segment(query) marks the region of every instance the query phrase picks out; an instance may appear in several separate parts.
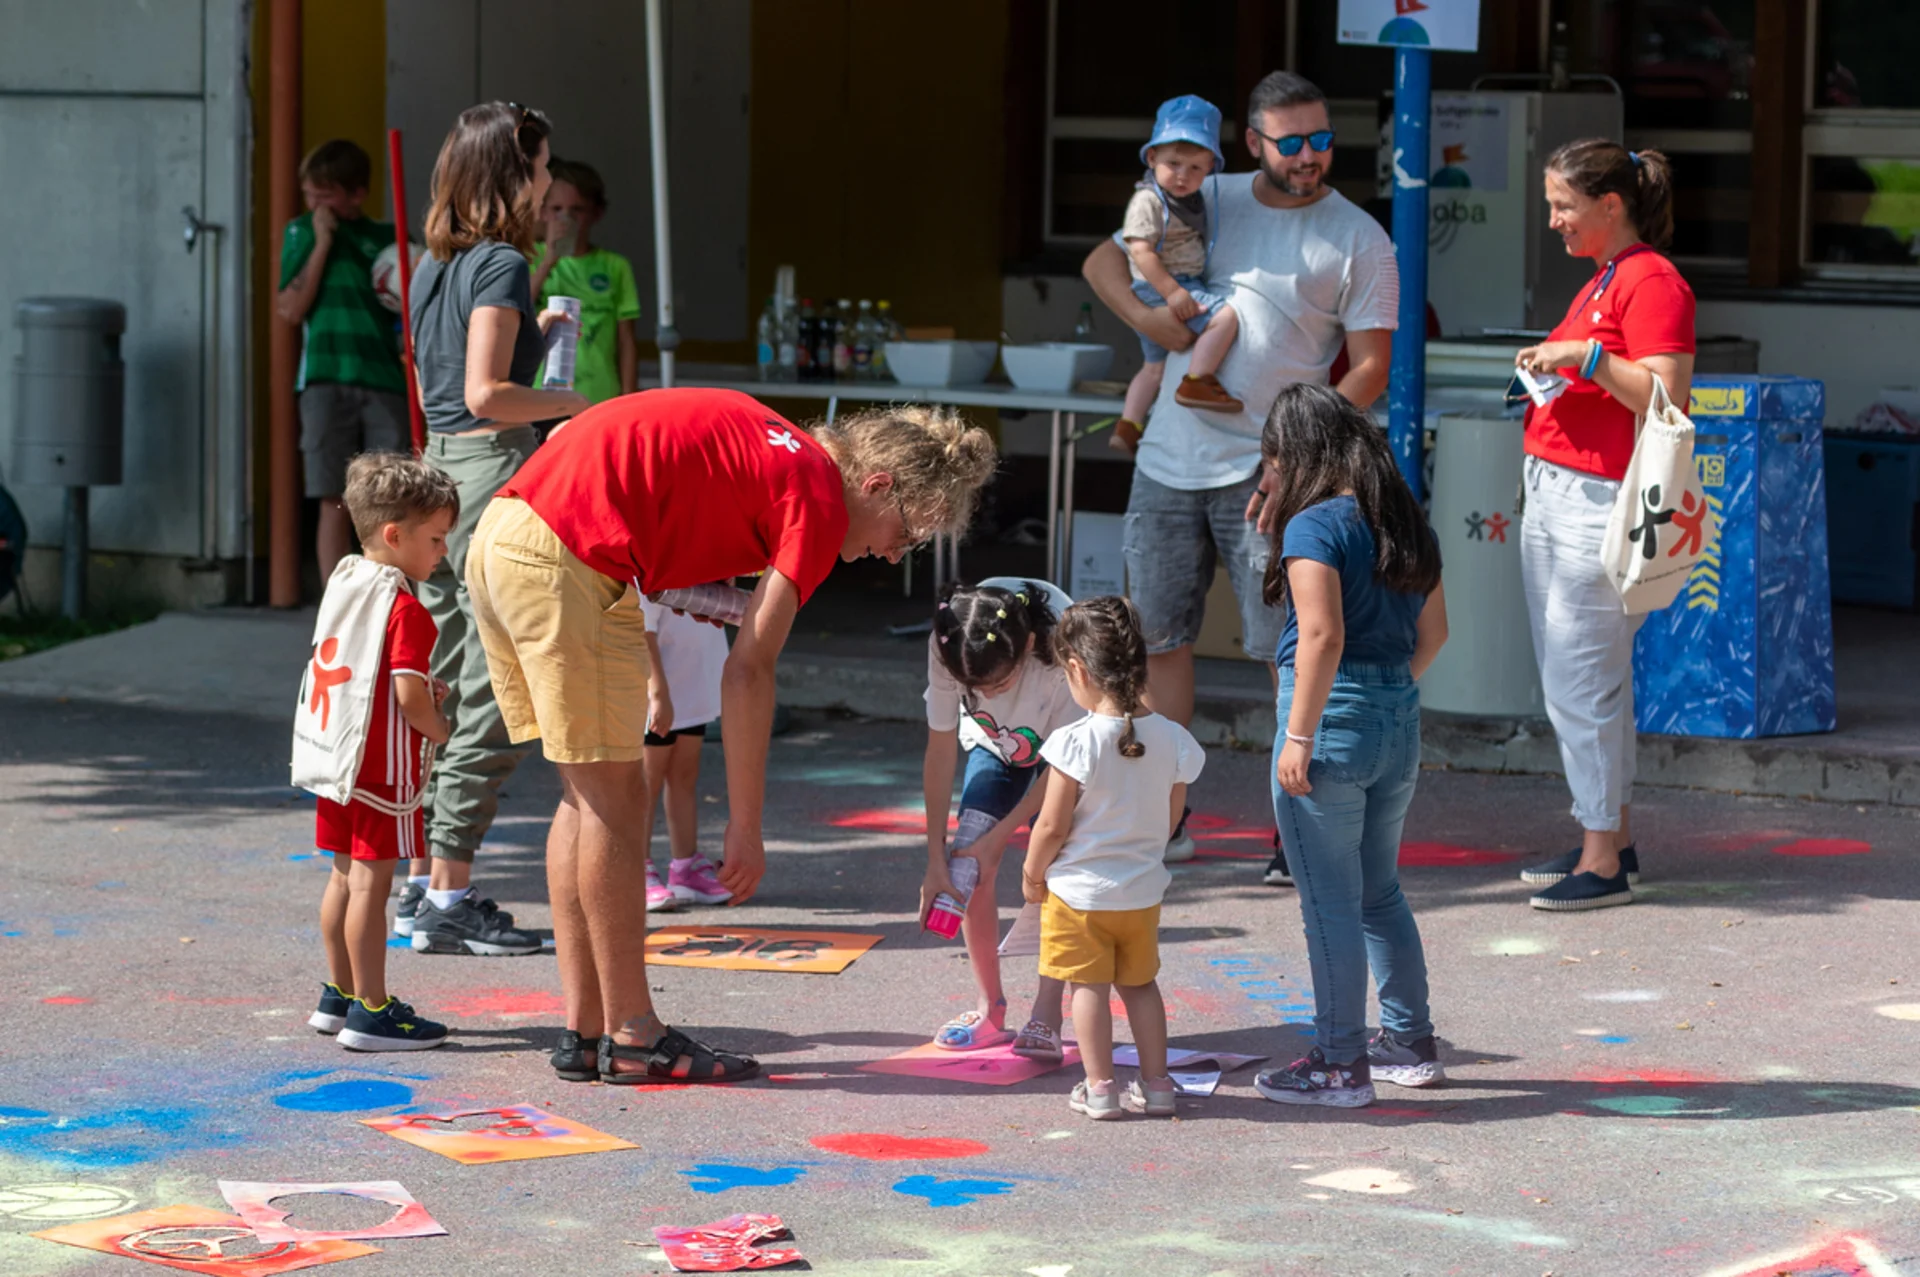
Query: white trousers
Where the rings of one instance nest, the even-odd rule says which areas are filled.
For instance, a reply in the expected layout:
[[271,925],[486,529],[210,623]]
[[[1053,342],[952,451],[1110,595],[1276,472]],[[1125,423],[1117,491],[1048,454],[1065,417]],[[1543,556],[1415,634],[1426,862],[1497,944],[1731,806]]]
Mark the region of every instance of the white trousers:
[[1524,469],[1525,506],[1521,542],[1523,576],[1532,634],[1548,714],[1554,728],[1573,800],[1572,814],[1585,830],[1611,831],[1620,829],[1622,807],[1630,803],[1637,766],[1632,669],[1634,637],[1644,617],[1627,615],[1602,566],[1601,546],[1620,483],[1569,469],[1529,456]]

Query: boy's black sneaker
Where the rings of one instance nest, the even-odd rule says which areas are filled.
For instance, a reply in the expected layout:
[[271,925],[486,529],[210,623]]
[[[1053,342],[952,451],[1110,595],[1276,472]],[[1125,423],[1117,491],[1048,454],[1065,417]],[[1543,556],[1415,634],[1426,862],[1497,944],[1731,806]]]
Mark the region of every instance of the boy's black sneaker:
[[1366,1106],[1375,1100],[1368,1059],[1364,1056],[1350,1064],[1329,1064],[1320,1048],[1314,1047],[1307,1056],[1282,1069],[1263,1071],[1255,1079],[1256,1089],[1268,1099],[1282,1103],[1353,1108]]
[[1634,903],[1634,896],[1629,883],[1629,875],[1624,871],[1611,878],[1603,878],[1591,872],[1574,873],[1531,898],[1530,903],[1533,908],[1549,911],[1582,911]]
[[409,881],[403,887],[398,899],[393,927],[394,934],[409,938],[413,933],[418,913],[425,905],[425,889]]
[[1295,885],[1285,854],[1277,828],[1273,836],[1273,856],[1263,876],[1263,881],[1266,885],[1287,887]]
[[317,1010],[309,1017],[308,1024],[322,1034],[338,1034],[345,1025],[353,1000],[341,992],[335,984],[327,982],[322,985],[322,991]]
[[1367,1056],[1371,1075],[1396,1085],[1415,1088],[1434,1086],[1445,1079],[1444,1068],[1437,1059],[1437,1047],[1433,1035],[1429,1034],[1414,1042],[1402,1044],[1394,1039],[1383,1029],[1369,1042]]
[[344,1024],[337,1037],[341,1045],[351,1050],[371,1052],[424,1050],[442,1046],[448,1037],[447,1026],[418,1017],[412,1008],[391,995],[378,1010],[370,1008],[359,998],[353,999]]
[[410,945],[416,952],[450,954],[466,953],[482,956],[514,956],[538,953],[542,946],[539,938],[514,929],[512,914],[500,909],[491,899],[478,899],[470,893],[445,910],[435,908],[430,901],[423,900],[415,919]]
[[[1552,885],[1572,874],[1581,857],[1581,848],[1575,848],[1567,853],[1523,870],[1519,876],[1522,881],[1534,885]],[[1620,851],[1620,868],[1625,873],[1629,884],[1638,885],[1640,877],[1636,846],[1630,845]]]

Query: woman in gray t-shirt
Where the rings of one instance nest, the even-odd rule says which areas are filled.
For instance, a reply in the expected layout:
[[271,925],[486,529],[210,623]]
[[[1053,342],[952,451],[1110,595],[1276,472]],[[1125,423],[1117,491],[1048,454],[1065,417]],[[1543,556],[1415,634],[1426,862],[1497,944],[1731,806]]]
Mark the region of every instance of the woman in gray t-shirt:
[[537,445],[532,422],[570,416],[588,403],[572,390],[534,390],[533,378],[543,356],[545,327],[567,320],[535,314],[527,256],[533,245],[536,212],[548,188],[549,124],[539,111],[495,101],[462,112],[436,159],[425,234],[430,255],[412,280],[411,311],[419,389],[429,431],[426,458],[457,481],[462,511],[448,537],[448,556],[417,591],[439,628],[431,673],[450,687],[443,706],[453,730],[433,769],[428,794],[428,852],[414,860],[394,925],[419,951],[486,955],[536,952],[539,938],[514,929],[512,916],[469,891],[471,862],[495,815],[498,789],[518,762],[519,751],[507,743],[464,582],[466,552],[480,514]]

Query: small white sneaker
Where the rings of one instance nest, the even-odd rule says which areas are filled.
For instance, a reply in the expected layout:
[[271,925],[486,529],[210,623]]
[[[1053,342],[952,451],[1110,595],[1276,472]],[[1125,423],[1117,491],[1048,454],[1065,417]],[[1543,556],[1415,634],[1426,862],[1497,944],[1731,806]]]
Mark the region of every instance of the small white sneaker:
[[1070,1109],[1095,1121],[1118,1120],[1124,1116],[1118,1084],[1112,1078],[1098,1083],[1090,1084],[1086,1080],[1076,1084],[1070,1096]]
[[1177,1114],[1177,1088],[1170,1076],[1148,1081],[1139,1077],[1131,1082],[1122,1099],[1122,1105],[1128,1111],[1152,1117],[1171,1117]]

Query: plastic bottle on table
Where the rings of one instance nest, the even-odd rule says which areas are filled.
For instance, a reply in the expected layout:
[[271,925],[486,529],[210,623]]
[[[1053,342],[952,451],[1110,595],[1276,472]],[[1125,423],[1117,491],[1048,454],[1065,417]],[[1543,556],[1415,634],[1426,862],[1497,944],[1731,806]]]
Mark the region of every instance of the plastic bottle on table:
[[925,929],[948,939],[958,935],[969,899],[979,882],[980,869],[978,860],[968,856],[954,856],[948,859],[948,874],[958,898],[945,892],[939,893],[929,911]]
[[813,352],[814,381],[832,381],[834,377],[834,349],[837,333],[837,316],[831,303],[823,303],[818,314]]
[[854,380],[864,382],[873,380],[873,359],[875,351],[879,344],[871,300],[863,299],[858,302],[858,313],[854,323],[852,347],[852,368]]
[[797,313],[790,295],[779,298],[779,308],[777,332],[777,379],[784,382],[795,382],[798,378],[799,325]]
[[571,389],[574,383],[575,366],[580,325],[581,305],[580,299],[566,296],[553,296],[548,299],[546,310],[565,316],[568,322],[555,322],[548,331],[545,340],[544,374],[541,387],[551,389]]
[[876,304],[874,322],[875,330],[872,360],[872,376],[874,380],[881,381],[893,379],[886,357],[886,343],[903,340],[903,335],[892,319],[890,302],[882,298]]
[[1091,303],[1082,302],[1076,321],[1072,331],[1073,340],[1077,342],[1090,342],[1096,340],[1096,335]]
[[818,321],[811,298],[802,298],[796,321],[796,367],[797,381],[808,382],[815,380],[814,350],[818,327]]
[[751,593],[724,582],[716,582],[703,585],[647,593],[648,602],[694,616],[736,626],[742,623]]
[[766,382],[773,380],[777,377],[779,349],[779,324],[777,298],[770,296],[756,324],[756,364],[759,381]]
[[853,379],[853,337],[854,323],[852,303],[849,299],[842,298],[837,303],[835,337],[831,348],[832,357],[833,380],[848,381]]

